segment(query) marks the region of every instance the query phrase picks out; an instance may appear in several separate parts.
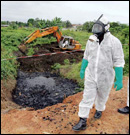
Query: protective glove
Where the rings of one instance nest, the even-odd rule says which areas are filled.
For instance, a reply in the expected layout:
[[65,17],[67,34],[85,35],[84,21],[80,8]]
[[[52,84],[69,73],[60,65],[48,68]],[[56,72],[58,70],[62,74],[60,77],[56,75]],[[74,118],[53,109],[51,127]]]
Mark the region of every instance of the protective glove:
[[83,59],[82,62],[80,73],[80,78],[83,79],[84,78],[85,70],[88,64],[88,61],[85,59]]
[[[123,67],[115,67],[115,71],[116,81],[114,84],[114,89],[115,87],[116,89],[116,91],[117,91],[123,88],[123,82],[122,84],[123,80]],[[116,87],[117,87],[118,88],[116,88]]]

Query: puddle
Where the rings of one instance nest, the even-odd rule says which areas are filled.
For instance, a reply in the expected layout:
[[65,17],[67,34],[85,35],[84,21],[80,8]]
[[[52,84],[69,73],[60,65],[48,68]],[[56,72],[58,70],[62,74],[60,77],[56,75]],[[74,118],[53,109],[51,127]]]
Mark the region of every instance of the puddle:
[[52,74],[48,72],[44,72],[26,73],[22,71],[18,71],[18,74],[16,87],[13,92],[13,100],[18,104],[24,107],[32,107],[35,109],[42,109],[46,107],[46,106],[50,106],[59,103],[61,103],[64,99],[65,98],[76,93],[76,89],[79,89],[79,86],[74,81],[67,79],[63,78],[56,74]]
[[49,78],[41,76],[37,77],[36,77],[32,79],[28,78],[25,80],[28,85],[28,87],[32,87],[33,88],[38,85],[41,86],[45,86],[45,89],[52,89],[55,85],[55,80],[53,78]]

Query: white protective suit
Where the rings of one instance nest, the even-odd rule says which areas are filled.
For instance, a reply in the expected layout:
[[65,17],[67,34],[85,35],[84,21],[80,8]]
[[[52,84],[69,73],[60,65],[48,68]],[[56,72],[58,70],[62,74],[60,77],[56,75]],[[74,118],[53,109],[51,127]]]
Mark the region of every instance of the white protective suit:
[[127,105],[129,108],[129,80],[128,78],[128,82],[127,91]]
[[96,110],[100,111],[104,111],[105,109],[105,105],[108,99],[110,91],[114,82],[115,74],[113,67],[124,67],[125,62],[124,59],[124,55],[121,42],[109,32],[108,32],[104,34],[104,38],[100,44],[99,46],[99,40],[93,41],[93,42],[89,40],[88,41],[86,45],[86,49],[84,53],[84,60],[85,58],[88,62],[88,65],[85,71],[85,78],[84,87],[83,98],[79,105],[79,114],[78,112],[79,117],[86,118],[90,117],[89,116],[90,109],[93,107],[94,101],[95,103]]

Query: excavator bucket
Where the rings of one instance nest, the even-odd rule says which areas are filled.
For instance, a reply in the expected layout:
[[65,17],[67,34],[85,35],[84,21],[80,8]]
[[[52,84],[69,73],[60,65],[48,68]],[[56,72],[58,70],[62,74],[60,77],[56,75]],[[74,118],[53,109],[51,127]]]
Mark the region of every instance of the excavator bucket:
[[24,45],[26,44],[20,44],[18,47],[21,52],[25,54],[25,53],[27,49],[28,48]]

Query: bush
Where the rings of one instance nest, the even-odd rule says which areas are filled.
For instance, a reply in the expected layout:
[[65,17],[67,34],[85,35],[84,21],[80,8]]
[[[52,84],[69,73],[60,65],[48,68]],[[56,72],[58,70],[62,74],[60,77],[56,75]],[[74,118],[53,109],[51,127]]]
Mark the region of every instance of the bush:
[[65,65],[69,65],[70,63],[69,59],[65,59],[64,62]]
[[[18,64],[16,60],[15,59],[13,60],[1,61],[1,79],[4,80],[2,79],[7,79],[9,77],[13,78],[17,76],[17,70]],[[2,59],[9,58],[15,58],[15,57],[12,53],[12,49],[7,49],[2,43],[1,45],[1,54],[2,52],[1,57]]]
[[124,75],[129,75],[129,46],[128,45],[124,45],[123,48],[125,61],[124,71]]
[[33,48],[29,48],[28,51],[27,55],[30,56],[34,54],[34,49]]
[[80,87],[83,88],[84,86],[84,80],[81,80],[80,75],[81,62],[77,63],[76,63],[69,65],[62,65],[60,71],[61,75],[65,77],[66,78],[76,80]]
[[61,64],[57,63],[56,63],[50,67],[55,70],[56,70],[61,68]]

